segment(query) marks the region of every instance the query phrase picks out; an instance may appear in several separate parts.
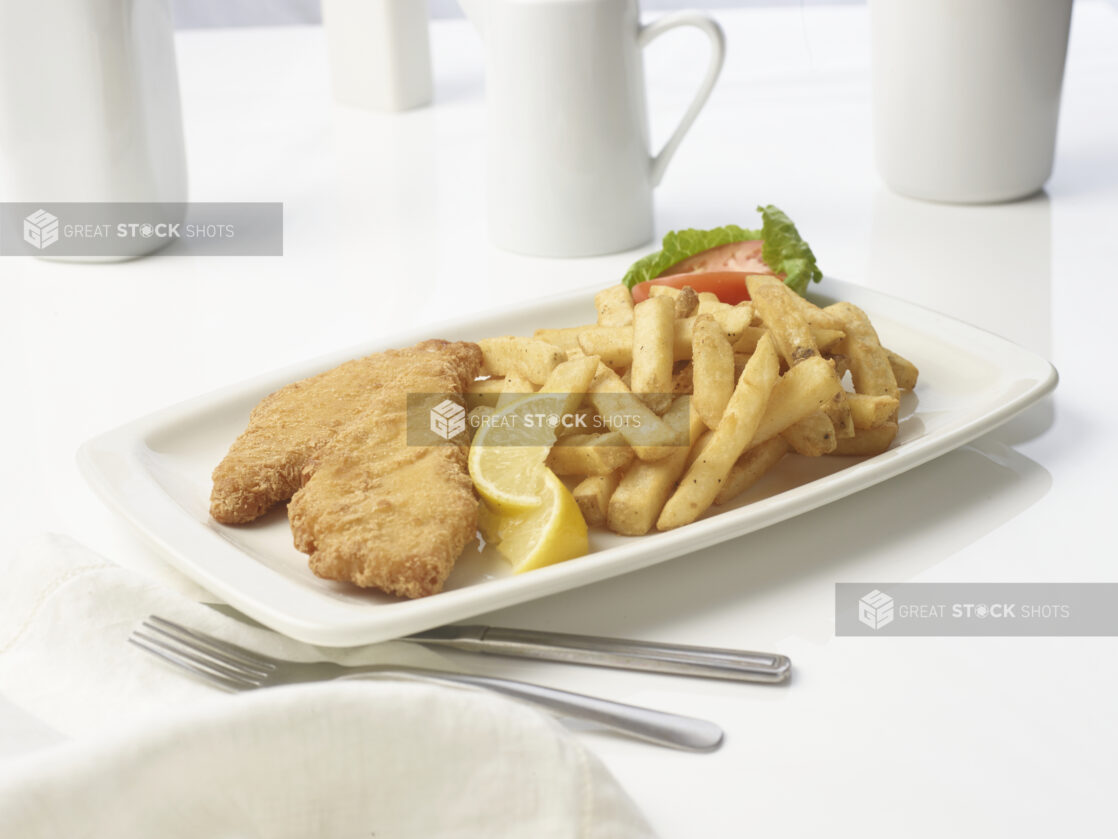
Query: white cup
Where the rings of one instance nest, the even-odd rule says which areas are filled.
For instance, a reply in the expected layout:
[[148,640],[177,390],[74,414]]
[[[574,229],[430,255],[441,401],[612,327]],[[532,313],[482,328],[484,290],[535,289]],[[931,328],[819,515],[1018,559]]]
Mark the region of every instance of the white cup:
[[[23,3],[0,0],[0,177],[5,202],[178,203],[187,200],[187,173],[171,14],[169,0],[37,0]],[[68,258],[77,261],[113,261],[143,255],[168,244],[169,238],[138,239],[117,256]]]
[[878,170],[890,189],[915,198],[954,203],[990,203],[1016,199],[1038,191],[1052,174],[1060,98],[1073,0],[870,0],[872,31],[873,120]]
[[[653,192],[683,137],[706,100],[720,72],[724,56],[724,34],[712,18],[697,12],[675,12],[641,26],[636,0],[460,0],[481,32],[486,50],[489,230],[493,243],[506,250],[540,256],[563,257],[587,256],[625,250],[647,243],[653,236]],[[642,48],[667,30],[684,26],[696,27],[708,37],[711,47],[706,76],[678,127],[658,153],[650,152]]]

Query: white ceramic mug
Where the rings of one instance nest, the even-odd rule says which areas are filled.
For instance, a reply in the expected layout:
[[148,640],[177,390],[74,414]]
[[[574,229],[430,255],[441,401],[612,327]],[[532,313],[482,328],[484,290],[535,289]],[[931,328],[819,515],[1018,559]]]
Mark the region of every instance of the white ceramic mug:
[[884,180],[895,192],[928,200],[961,203],[982,203],[1013,200],[1041,189],[1052,171],[1072,0],[870,0],[872,27],[873,115],[877,165]]
[[[5,202],[186,202],[187,193],[186,165],[171,15],[168,0],[36,0],[32,2],[0,2],[0,172]],[[170,240],[155,238],[136,241],[134,249],[114,257],[90,258],[96,262],[130,258],[160,248]]]
[[[712,18],[697,12],[674,12],[642,27],[636,0],[459,0],[482,34],[486,53],[489,230],[493,243],[507,250],[541,256],[586,256],[625,250],[649,242],[653,233],[653,193],[681,140],[709,96],[724,60],[724,35]],[[657,154],[650,153],[642,48],[670,28],[692,26],[707,34],[712,48],[706,76],[677,129]]]

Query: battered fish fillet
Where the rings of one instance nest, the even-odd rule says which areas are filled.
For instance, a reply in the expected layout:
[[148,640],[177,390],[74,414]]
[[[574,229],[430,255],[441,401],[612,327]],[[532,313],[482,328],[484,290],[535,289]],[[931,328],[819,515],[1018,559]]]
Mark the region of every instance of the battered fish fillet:
[[393,357],[397,376],[379,389],[364,409],[336,434],[332,441],[309,458],[303,470],[303,485],[287,507],[296,549],[308,554],[311,569],[317,576],[378,588],[395,595],[414,598],[439,592],[455,562],[476,531],[478,502],[467,471],[465,446],[409,446],[407,442],[407,394],[412,393],[439,394],[462,393],[479,372],[483,356],[475,343],[444,344],[443,349]]
[[301,486],[303,469],[309,459],[333,439],[340,430],[369,405],[370,396],[393,379],[412,359],[441,354],[449,345],[444,341],[424,341],[412,348],[378,353],[345,363],[321,374],[288,385],[263,399],[251,413],[248,426],[213,473],[210,513],[215,520],[228,524],[246,523],[258,518],[276,504],[290,498]]

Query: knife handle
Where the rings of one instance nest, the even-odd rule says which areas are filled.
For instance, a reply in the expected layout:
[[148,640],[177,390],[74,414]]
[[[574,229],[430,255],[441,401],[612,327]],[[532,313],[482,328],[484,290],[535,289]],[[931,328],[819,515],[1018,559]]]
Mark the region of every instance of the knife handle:
[[428,639],[421,636],[412,638],[420,642],[445,644],[457,649],[488,654],[669,674],[766,683],[781,683],[789,678],[792,662],[784,655],[718,648],[668,644],[592,636],[499,627],[472,627],[453,627],[461,632],[456,638]]

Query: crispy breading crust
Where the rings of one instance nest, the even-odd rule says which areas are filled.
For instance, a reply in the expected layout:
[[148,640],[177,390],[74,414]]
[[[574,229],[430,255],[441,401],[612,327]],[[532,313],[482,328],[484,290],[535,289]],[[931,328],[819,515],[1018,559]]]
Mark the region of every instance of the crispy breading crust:
[[308,459],[302,471],[303,486],[290,501],[288,512],[296,548],[310,556],[310,567],[317,575],[412,598],[439,592],[463,548],[475,536],[478,502],[466,468],[466,449],[458,446],[408,446],[407,441],[407,394],[463,393],[481,367],[481,352],[475,343],[444,344],[435,352],[433,347],[393,359],[397,375],[373,396],[367,407],[338,432],[334,439]]
[[293,383],[264,398],[252,411],[247,428],[232,445],[227,455],[213,472],[210,512],[213,519],[226,524],[246,523],[258,518],[276,504],[290,498],[301,486],[303,469],[309,459],[330,442],[340,430],[369,405],[370,398],[379,389],[396,377],[401,363],[416,354],[443,350],[448,342],[436,340],[423,342],[410,349],[378,353],[348,362],[318,375]]

